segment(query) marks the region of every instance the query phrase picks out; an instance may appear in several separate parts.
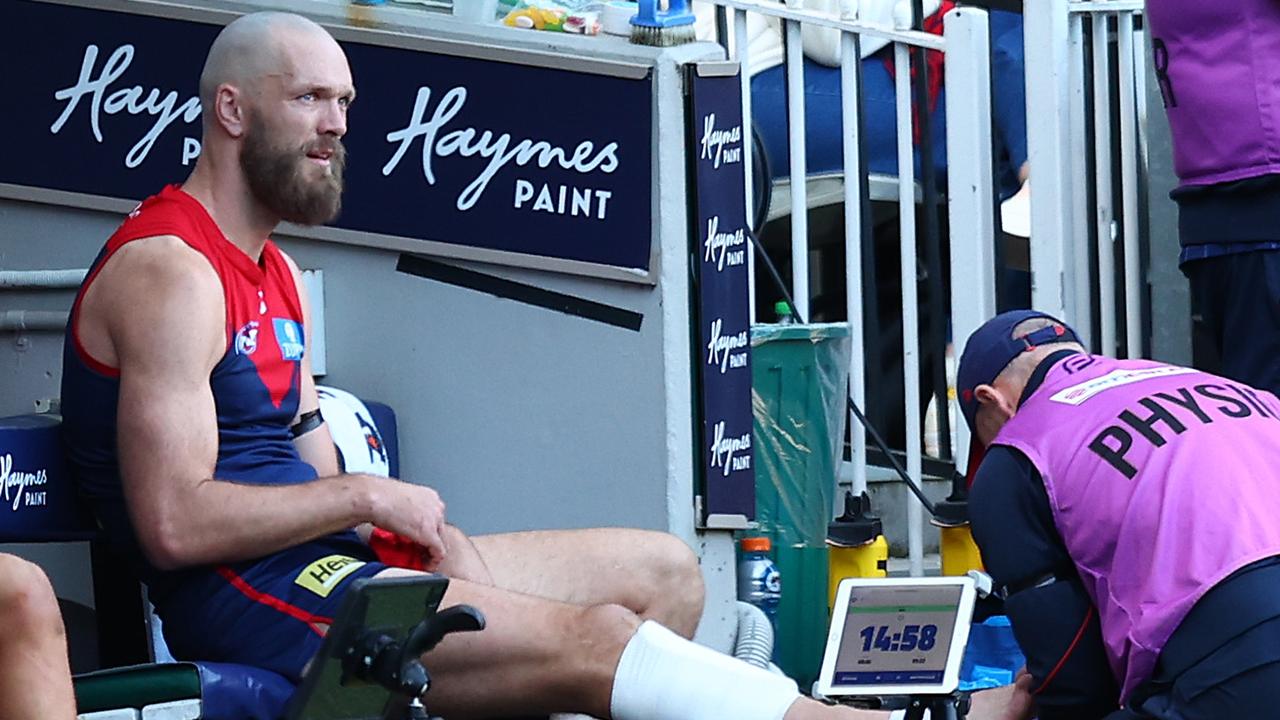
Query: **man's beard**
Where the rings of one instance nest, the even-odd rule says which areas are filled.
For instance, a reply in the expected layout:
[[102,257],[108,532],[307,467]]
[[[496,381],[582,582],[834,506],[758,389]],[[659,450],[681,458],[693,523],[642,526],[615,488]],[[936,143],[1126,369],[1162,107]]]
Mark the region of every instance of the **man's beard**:
[[[270,130],[259,119],[250,119],[241,153],[241,166],[250,190],[256,199],[284,221],[305,225],[320,225],[333,220],[340,212],[346,150],[339,139],[326,136],[296,149],[273,144]],[[308,152],[331,150],[328,172],[317,180],[308,179],[305,172]]]

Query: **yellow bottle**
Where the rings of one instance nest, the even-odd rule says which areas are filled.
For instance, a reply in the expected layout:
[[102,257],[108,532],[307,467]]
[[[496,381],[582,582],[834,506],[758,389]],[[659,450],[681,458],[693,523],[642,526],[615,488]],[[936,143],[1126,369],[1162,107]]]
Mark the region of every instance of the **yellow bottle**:
[[961,576],[972,570],[983,570],[983,565],[979,550],[973,538],[968,518],[968,496],[966,479],[958,473],[953,480],[953,490],[951,495],[944,501],[935,504],[935,511],[931,523],[940,528],[941,537],[940,541],[941,573],[945,576]]
[[979,551],[973,539],[969,524],[965,523],[961,525],[940,527],[941,537],[940,549],[941,559],[941,573],[945,576],[962,576],[971,570],[983,570],[983,565]]
[[870,515],[870,498],[865,492],[860,496],[856,497],[846,492],[844,514],[829,524],[826,542],[828,548],[829,588],[828,607],[832,607],[839,581],[848,577],[887,577],[888,543],[884,536],[880,519]]

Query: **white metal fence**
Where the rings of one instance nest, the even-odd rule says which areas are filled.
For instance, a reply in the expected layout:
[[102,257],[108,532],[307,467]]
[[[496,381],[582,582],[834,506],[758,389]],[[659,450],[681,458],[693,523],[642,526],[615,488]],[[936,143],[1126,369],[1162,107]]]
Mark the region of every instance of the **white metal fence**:
[[1031,257],[1034,307],[1058,314],[1073,325],[1098,352],[1136,358],[1144,355],[1144,319],[1148,314],[1141,253],[1147,242],[1138,212],[1145,189],[1145,103],[1146,53],[1141,28],[1143,0],[1025,0],[1025,18],[1029,156],[1033,176]]
[[[920,323],[917,290],[917,186],[914,161],[910,54],[914,48],[942,51],[946,54],[949,241],[951,264],[952,336],[962,339],[995,311],[994,218],[989,30],[986,10],[959,7],[947,16],[943,36],[912,29],[910,2],[899,3],[893,26],[874,24],[858,18],[856,1],[844,0],[838,14],[805,9],[803,0],[781,3],[764,0],[712,0],[726,9],[732,41],[731,57],[742,64],[744,119],[752,118],[751,62],[747,20],[750,12],[777,19],[784,37],[789,157],[788,179],[777,186],[789,188],[791,243],[791,290],[799,316],[810,318],[810,286],[809,173],[806,165],[805,106],[802,26],[830,28],[840,32],[841,55],[843,190],[845,310],[854,341],[849,363],[851,400],[860,407],[866,407],[866,375],[863,362],[863,242],[863,194],[870,185],[848,180],[861,177],[859,103],[850,100],[857,96],[861,58],[855,48],[864,39],[886,39],[892,46],[897,117],[896,143],[899,177],[877,179],[880,190],[896,186],[902,297],[901,302],[906,472],[918,481],[922,476],[922,424],[920,374]],[[923,520],[920,504],[911,497],[907,516],[911,574],[923,575]],[[851,412],[851,452],[854,494],[866,489],[866,436]],[[749,215],[755,206],[749,173],[747,206]],[[968,444],[964,428],[957,428],[957,448]],[[749,154],[744,164],[750,174],[755,169]]]

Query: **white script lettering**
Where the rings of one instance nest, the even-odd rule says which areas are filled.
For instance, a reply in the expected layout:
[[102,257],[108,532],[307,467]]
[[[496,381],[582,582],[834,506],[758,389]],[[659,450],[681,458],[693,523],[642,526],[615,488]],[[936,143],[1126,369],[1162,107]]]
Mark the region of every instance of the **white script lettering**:
[[95,139],[100,143],[105,140],[101,127],[101,115],[115,115],[123,111],[133,115],[149,114],[158,117],[146,134],[130,149],[125,159],[126,168],[135,168],[144,161],[158,139],[166,129],[180,118],[188,125],[200,117],[201,107],[198,97],[191,97],[180,103],[178,93],[172,90],[162,97],[159,88],[146,89],[139,85],[118,90],[107,95],[108,88],[126,72],[135,54],[134,45],[126,44],[116,49],[104,63],[100,76],[93,76],[99,49],[95,44],[86,48],[77,84],[54,92],[55,99],[66,101],[66,106],[50,128],[51,134],[57,134],[68,121],[84,97],[89,96],[89,120]]
[[731,233],[719,233],[720,216],[716,215],[708,219],[707,234],[704,244],[704,262],[711,262],[714,257],[717,267],[717,271],[723,271],[727,261],[730,266],[740,265],[745,259],[741,250],[729,252],[730,248],[735,248],[745,245],[746,241],[745,228],[740,228]]
[[742,134],[741,125],[737,125],[729,129],[716,129],[715,124],[715,113],[711,113],[704,118],[703,134],[701,140],[701,159],[713,159],[713,167],[718,169],[722,163],[729,164],[741,162],[742,147],[726,148],[727,145],[739,145],[742,141]]
[[385,177],[392,173],[415,140],[422,138],[421,162],[423,175],[429,185],[437,183],[432,159],[456,154],[466,158],[478,156],[488,159],[488,164],[457,197],[456,205],[459,210],[468,210],[475,205],[498,172],[510,162],[521,168],[535,162],[539,168],[546,168],[555,163],[561,168],[587,174],[598,170],[606,174],[614,172],[619,164],[616,141],[609,143],[597,151],[594,143],[585,139],[570,151],[544,140],[524,139],[514,143],[510,133],[496,134],[492,131],[466,127],[440,133],[462,111],[467,99],[467,88],[455,87],[444,94],[428,119],[431,89],[425,86],[419,88],[409,123],[406,127],[386,134],[387,143],[400,143],[381,171]]
[[[748,332],[744,330],[734,335],[728,336],[722,335],[723,318],[718,318],[711,324],[711,338],[707,346],[708,351],[707,364],[712,365],[718,365],[722,374],[726,372],[731,354],[748,346],[749,344]],[[734,367],[746,366],[744,361],[741,365],[735,363]]]
[[730,472],[734,453],[751,450],[751,432],[745,433],[739,437],[731,438],[725,438],[725,421],[720,421],[715,425],[714,434],[714,440],[710,448],[711,454],[711,467],[723,467],[723,476],[727,476]]
[[0,457],[0,490],[6,503],[11,503],[12,510],[17,511],[22,500],[24,491],[28,488],[47,484],[47,471],[42,469],[34,473],[20,472],[13,472],[13,459],[11,453]]

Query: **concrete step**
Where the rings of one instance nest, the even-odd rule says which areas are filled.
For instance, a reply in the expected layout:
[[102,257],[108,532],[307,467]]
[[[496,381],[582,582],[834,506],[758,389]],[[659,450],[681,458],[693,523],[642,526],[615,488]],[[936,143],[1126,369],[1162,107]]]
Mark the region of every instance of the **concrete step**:
[[[888,563],[888,576],[893,577],[910,577],[910,562],[908,558],[902,557],[890,557]],[[924,554],[923,561],[924,576],[941,576],[941,564],[940,555],[936,553]]]

